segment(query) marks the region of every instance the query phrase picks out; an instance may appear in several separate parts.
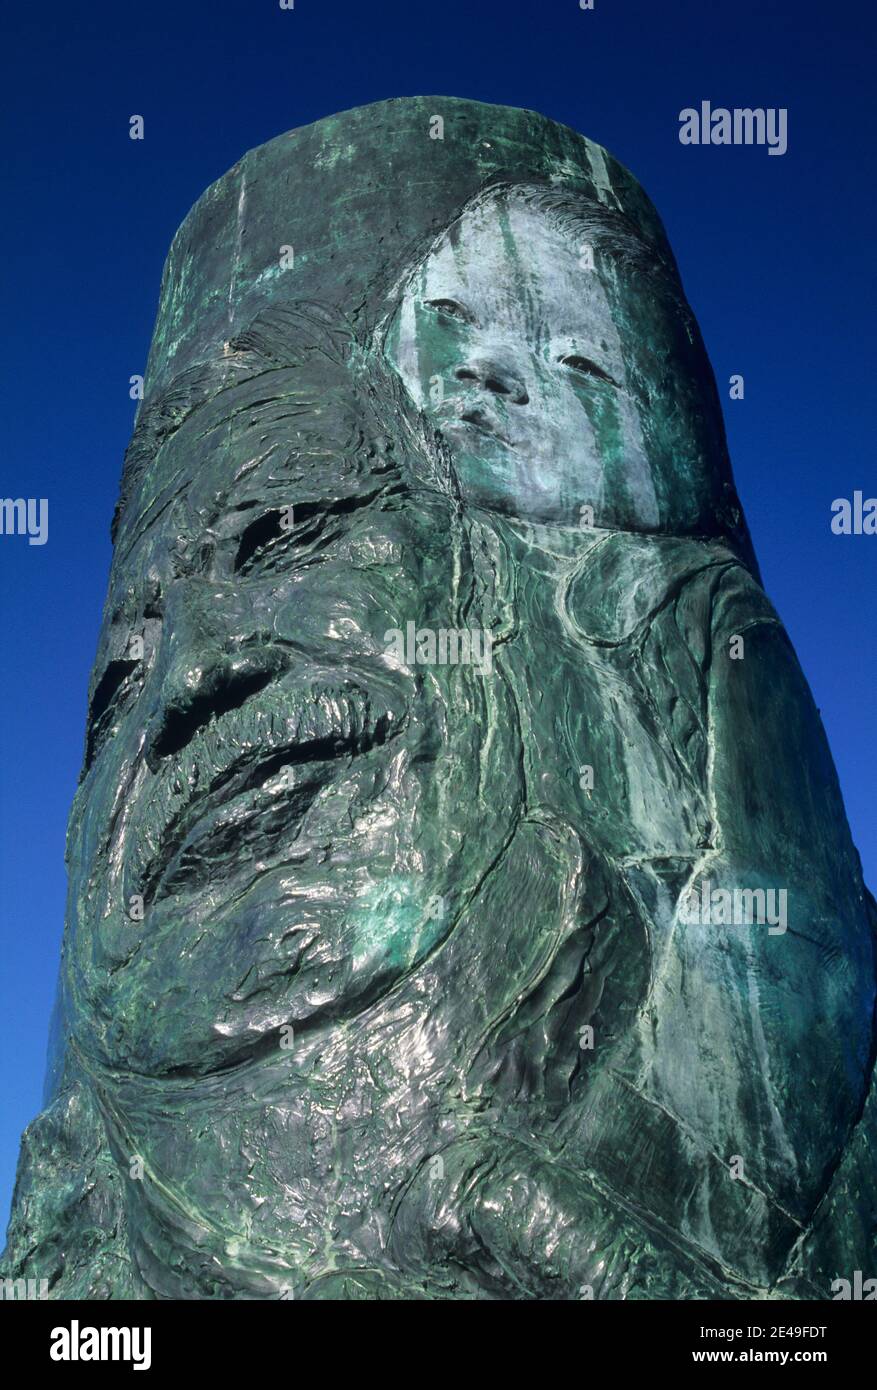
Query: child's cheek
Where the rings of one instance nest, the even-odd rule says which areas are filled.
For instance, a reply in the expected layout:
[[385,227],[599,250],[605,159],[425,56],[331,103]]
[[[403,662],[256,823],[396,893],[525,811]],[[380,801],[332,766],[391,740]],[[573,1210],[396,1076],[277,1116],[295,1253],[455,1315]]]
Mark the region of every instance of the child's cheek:
[[584,450],[595,455],[604,468],[618,461],[622,451],[621,425],[617,396],[617,388],[607,383],[596,381],[587,385],[567,384],[563,392],[564,411],[561,418],[570,447],[580,454]]
[[438,406],[446,396],[459,391],[461,384],[456,376],[457,369],[469,360],[472,348],[471,331],[467,325],[443,318],[423,306],[419,306],[416,318],[416,339],[419,383],[425,407]]

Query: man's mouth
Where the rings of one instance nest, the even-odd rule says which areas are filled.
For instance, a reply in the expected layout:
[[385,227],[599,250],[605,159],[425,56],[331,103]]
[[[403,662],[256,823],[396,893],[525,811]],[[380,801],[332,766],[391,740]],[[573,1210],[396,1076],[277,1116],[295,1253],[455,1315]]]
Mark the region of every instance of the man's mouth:
[[117,830],[133,850],[132,862],[126,862],[126,877],[148,905],[174,893],[202,887],[203,872],[232,872],[236,864],[251,861],[255,845],[269,857],[289,847],[306,811],[324,784],[331,780],[339,760],[364,755],[399,731],[403,722],[400,709],[394,713],[385,691],[370,693],[350,679],[333,684],[276,682],[241,706],[216,716],[199,729],[185,747],[166,758],[141,787],[133,813]]

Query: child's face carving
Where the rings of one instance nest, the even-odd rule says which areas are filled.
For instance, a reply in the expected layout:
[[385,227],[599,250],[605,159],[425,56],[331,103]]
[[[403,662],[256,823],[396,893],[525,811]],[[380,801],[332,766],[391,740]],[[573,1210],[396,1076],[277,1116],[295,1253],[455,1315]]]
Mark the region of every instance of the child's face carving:
[[411,396],[441,430],[452,449],[464,496],[479,504],[535,519],[577,520],[584,503],[618,521],[656,524],[658,509],[636,401],[629,392],[620,336],[598,275],[569,234],[557,229],[543,212],[516,200],[490,202],[467,211],[427,258],[408,286],[389,333],[388,351]]

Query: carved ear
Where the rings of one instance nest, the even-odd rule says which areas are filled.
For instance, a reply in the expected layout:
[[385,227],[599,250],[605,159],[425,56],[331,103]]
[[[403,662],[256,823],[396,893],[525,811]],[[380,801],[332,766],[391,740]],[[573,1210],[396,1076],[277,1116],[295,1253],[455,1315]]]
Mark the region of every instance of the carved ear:
[[734,565],[735,555],[719,544],[708,545],[690,538],[617,531],[608,533],[606,539],[591,548],[572,577],[564,601],[569,621],[580,637],[599,646],[618,646],[649,625],[683,583],[702,571]]

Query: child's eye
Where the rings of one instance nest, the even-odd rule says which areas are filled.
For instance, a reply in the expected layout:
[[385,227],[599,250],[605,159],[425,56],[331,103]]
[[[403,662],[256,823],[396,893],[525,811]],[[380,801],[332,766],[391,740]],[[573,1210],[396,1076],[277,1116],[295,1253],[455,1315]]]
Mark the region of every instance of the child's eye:
[[466,308],[453,299],[441,298],[426,302],[428,307],[435,309],[439,313],[457,319],[467,324],[473,322],[473,316]]
[[608,373],[591,360],[579,355],[567,355],[560,358],[561,363],[572,371],[580,375],[606,382],[614,386],[619,385]]

